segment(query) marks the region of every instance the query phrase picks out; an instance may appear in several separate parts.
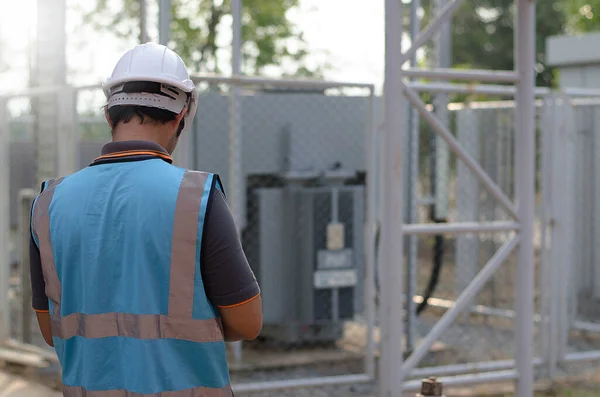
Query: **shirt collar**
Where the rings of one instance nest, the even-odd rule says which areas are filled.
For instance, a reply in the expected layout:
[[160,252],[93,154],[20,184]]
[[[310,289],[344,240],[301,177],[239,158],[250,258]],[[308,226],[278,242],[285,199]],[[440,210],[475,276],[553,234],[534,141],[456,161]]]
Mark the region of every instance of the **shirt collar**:
[[173,160],[167,150],[157,143],[151,141],[135,140],[129,140],[127,141],[110,142],[104,145],[101,152],[101,156],[94,161],[94,164],[109,162],[116,162],[140,160],[155,158],[160,158],[169,163],[172,164]]
[[147,150],[160,152],[169,156],[169,152],[156,142],[140,140],[129,140],[125,141],[110,142],[103,146],[101,154],[104,155],[108,155],[120,152]]

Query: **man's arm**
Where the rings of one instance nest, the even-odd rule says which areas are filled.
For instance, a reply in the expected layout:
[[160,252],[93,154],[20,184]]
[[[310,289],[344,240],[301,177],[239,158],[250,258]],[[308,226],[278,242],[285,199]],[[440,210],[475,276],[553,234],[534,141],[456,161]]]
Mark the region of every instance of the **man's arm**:
[[30,275],[32,294],[32,305],[33,309],[36,313],[39,328],[44,339],[49,346],[53,346],[51,326],[49,311],[49,304],[48,299],[45,293],[45,283],[43,275],[40,252],[33,236],[32,230],[30,228],[30,242],[29,246],[30,268]]
[[262,328],[262,303],[259,286],[245,256],[239,236],[232,216],[223,194],[216,189],[211,196],[205,220],[202,248],[201,268],[204,285],[207,296],[212,303],[217,306],[220,312],[227,341],[252,340],[258,336]]

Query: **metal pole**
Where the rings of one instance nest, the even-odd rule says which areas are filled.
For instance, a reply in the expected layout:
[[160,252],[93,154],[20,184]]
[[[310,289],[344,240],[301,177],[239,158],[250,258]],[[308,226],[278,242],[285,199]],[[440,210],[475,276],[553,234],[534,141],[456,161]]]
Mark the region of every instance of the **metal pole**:
[[[448,202],[449,152],[448,147],[439,136],[435,136],[433,141],[435,146],[434,154],[435,160],[434,201],[435,199],[434,216],[436,221],[447,220],[448,216]],[[451,57],[452,43],[452,29],[451,20],[448,19],[440,25],[439,32],[434,40],[435,48],[436,67],[445,68],[450,68],[452,65]],[[449,98],[447,93],[438,93],[434,98],[434,109],[435,113],[444,125],[449,125],[449,117],[448,108]],[[442,8],[443,2],[447,2],[447,0],[434,0],[433,4],[437,15],[438,11]],[[480,78],[485,78],[485,70],[483,73],[479,73]],[[448,71],[451,69],[444,69]]]
[[365,357],[365,370],[368,375],[373,378],[375,377],[375,347],[374,332],[376,315],[375,294],[376,289],[375,282],[375,242],[377,210],[377,168],[377,160],[379,156],[376,155],[375,110],[374,105],[374,89],[370,89],[369,102],[369,118],[367,126],[366,139],[365,146],[366,150],[367,170],[367,217],[365,235],[365,306],[367,325],[367,351]]
[[279,391],[284,392],[289,392],[294,389],[300,389],[320,387],[334,386],[353,385],[366,383],[370,383],[373,379],[364,374],[359,374],[355,375],[321,376],[320,377],[308,378],[265,381],[261,381],[249,383],[234,384],[232,388],[235,395],[247,394],[259,392]]
[[442,35],[440,39],[443,43],[440,53],[438,56],[440,65],[430,69],[409,68],[403,71],[404,76],[411,78],[423,78],[435,80],[462,80],[495,83],[501,82],[506,83],[514,83],[518,82],[518,75],[513,71],[506,71],[484,70],[474,69],[458,70],[450,68],[451,64],[450,60],[451,36],[447,34],[451,32],[449,22],[445,22],[440,29],[446,36]]
[[[437,83],[435,82],[429,83],[425,82],[410,82],[406,85],[416,91],[425,91],[433,93],[453,93],[457,94],[461,93],[468,94],[483,94],[494,95],[511,96],[516,94],[516,90],[515,86],[505,85],[481,84],[474,83],[470,84]],[[545,87],[536,87],[535,92],[536,96],[543,96],[549,94],[549,89]],[[481,102],[476,103],[480,104]]]
[[[261,85],[266,88],[270,87],[274,88],[279,87],[287,88],[312,89],[354,88],[362,88],[369,89],[373,87],[373,84],[351,82],[345,81],[329,81],[301,79],[286,79],[262,77],[252,77],[239,75],[227,76],[191,75],[190,77],[195,83],[204,82],[211,84],[221,83],[226,84],[253,85]],[[240,56],[238,50],[238,57]]]
[[159,43],[163,45],[167,46],[170,40],[170,26],[172,17],[171,16],[171,0],[159,0]]
[[[36,42],[30,78],[31,86],[44,86],[51,82],[53,85],[62,86],[66,85],[66,72],[67,68],[66,55],[66,32],[64,27],[66,19],[66,0],[37,0],[37,7]],[[31,112],[34,116],[34,136],[36,151],[36,178],[35,185],[38,186],[44,181],[58,176],[58,145],[57,141],[59,132],[57,128],[57,121],[60,105],[56,98],[56,89],[46,95],[30,98]]]
[[[459,375],[471,373],[477,373],[490,372],[504,370],[510,370],[515,368],[515,360],[496,360],[498,361],[493,361],[459,364],[454,364],[439,366],[416,368],[409,373],[410,377],[422,377],[427,376],[433,373],[439,376]],[[544,361],[540,358],[536,358],[533,362],[534,366],[538,367],[544,364]]]
[[534,273],[534,248],[533,244],[535,205],[535,117],[534,94],[535,79],[534,70],[536,20],[535,19],[535,2],[531,0],[517,0],[517,18],[515,38],[515,64],[520,77],[517,89],[515,126],[516,140],[516,173],[516,187],[519,219],[521,227],[516,279],[516,368],[519,376],[516,382],[516,397],[531,397],[533,393],[533,368],[532,364],[534,335],[534,292],[535,288]]
[[20,267],[21,289],[21,316],[20,333],[22,342],[28,344],[32,342],[32,308],[31,310],[32,300],[30,279],[29,260],[30,224],[31,207],[36,195],[32,189],[22,189],[19,193],[19,210],[20,215],[19,224],[21,243],[21,256]]
[[[408,159],[409,179],[408,190],[409,188],[408,203],[408,223],[413,224],[418,221],[418,193],[420,141],[419,116],[418,111],[409,105],[410,143],[410,147]],[[407,276],[408,280],[407,285],[407,340],[406,345],[407,351],[413,351],[415,344],[416,322],[416,305],[413,298],[416,294],[418,265],[417,257],[418,243],[418,238],[414,235],[409,235],[408,240],[407,271]],[[419,33],[420,27],[418,12],[421,5],[419,0],[412,0],[410,12],[411,30],[411,41],[415,39]],[[417,66],[416,51],[409,61],[412,68]]]
[[242,39],[241,35],[242,25],[242,0],[232,0],[232,16],[233,20],[232,25],[232,76],[241,76],[241,55]]
[[0,185],[6,187],[0,190],[0,316],[0,341],[7,340],[10,336],[10,306],[8,300],[8,286],[10,262],[9,244],[10,234],[10,193],[7,187],[10,186],[10,164],[9,160],[10,152],[10,139],[8,114],[6,101],[0,99]]
[[[241,114],[239,99],[239,88],[231,84],[229,97],[230,101],[230,118],[229,141],[230,154],[229,159],[229,192],[230,204],[235,222],[240,234],[243,220],[242,217],[243,212],[242,207],[242,185],[244,184],[243,177],[241,124],[240,126]],[[239,76],[241,73],[241,38],[242,16],[242,0],[232,0],[231,6],[232,10],[232,76]],[[236,361],[240,362],[242,358],[242,342],[236,342],[232,344],[234,356]]]
[[[542,174],[541,199],[542,220],[541,253],[541,283],[549,288],[542,288],[541,307],[542,324],[540,328],[541,350],[545,360],[549,378],[554,379],[556,375],[557,365],[557,352],[558,330],[557,326],[558,315],[556,302],[562,294],[556,292],[560,288],[558,284],[557,270],[555,264],[559,255],[560,249],[554,240],[557,231],[553,224],[558,220],[553,213],[553,180],[552,176],[555,130],[559,126],[558,121],[557,97],[554,92],[544,100],[542,134],[542,159],[541,170]],[[548,235],[552,236],[553,245],[548,246],[547,240]]]
[[[500,371],[472,374],[444,377],[439,378],[438,381],[443,383],[446,386],[465,386],[479,384],[512,380],[516,379],[520,375],[514,370],[507,370],[503,371]],[[409,381],[404,384],[404,391],[418,391],[421,387],[421,381],[412,380],[414,381]]]
[[79,144],[76,114],[77,93],[71,86],[66,86],[55,93],[58,106],[57,123],[57,131],[60,131],[57,135],[57,174],[63,176],[73,173],[79,169],[80,162],[79,155]]
[[519,230],[519,222],[501,221],[492,221],[490,222],[460,222],[452,223],[430,224],[429,223],[409,225],[405,225],[403,229],[403,234],[418,235],[456,234],[475,233],[510,231]]
[[381,378],[379,396],[384,397],[393,397],[402,395],[404,374],[402,370],[403,356],[403,328],[402,309],[398,305],[405,297],[403,293],[403,218],[404,181],[402,168],[404,151],[403,144],[406,128],[404,114],[407,105],[402,93],[401,53],[401,43],[403,34],[402,19],[402,3],[398,0],[385,0],[385,70],[384,93],[384,123],[383,152],[384,166],[382,170],[383,175],[381,245],[382,269],[381,286],[382,291],[381,330],[382,337],[380,371]]
[[140,44],[148,43],[147,22],[147,7],[146,0],[139,0],[140,17],[139,24],[140,29],[139,38]]

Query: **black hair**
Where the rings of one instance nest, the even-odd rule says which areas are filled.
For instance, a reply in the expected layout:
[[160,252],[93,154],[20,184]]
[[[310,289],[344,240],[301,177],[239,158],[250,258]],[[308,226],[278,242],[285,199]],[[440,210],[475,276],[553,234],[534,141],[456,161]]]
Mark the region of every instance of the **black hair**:
[[[177,117],[176,113],[167,110],[152,107],[132,105],[117,105],[108,109],[108,114],[113,126],[116,126],[119,122],[128,123],[135,116],[139,117],[141,123],[156,124],[165,124],[172,121]],[[128,93],[151,93],[169,96],[161,92],[160,83],[150,82],[129,82],[124,84],[123,88],[123,92]],[[178,138],[185,126],[185,122],[182,117],[177,132]]]

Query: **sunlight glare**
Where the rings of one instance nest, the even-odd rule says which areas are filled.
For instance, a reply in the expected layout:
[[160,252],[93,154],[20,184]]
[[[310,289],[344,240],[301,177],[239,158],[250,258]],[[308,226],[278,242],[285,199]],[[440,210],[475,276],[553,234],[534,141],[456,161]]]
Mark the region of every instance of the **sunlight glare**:
[[27,47],[32,30],[31,30],[34,25],[36,16],[33,10],[35,10],[35,0],[22,0],[18,1],[6,0],[0,0],[0,39],[3,45],[13,50],[22,50]]

